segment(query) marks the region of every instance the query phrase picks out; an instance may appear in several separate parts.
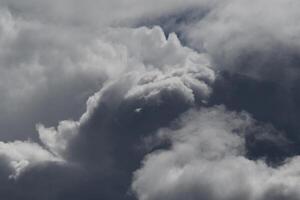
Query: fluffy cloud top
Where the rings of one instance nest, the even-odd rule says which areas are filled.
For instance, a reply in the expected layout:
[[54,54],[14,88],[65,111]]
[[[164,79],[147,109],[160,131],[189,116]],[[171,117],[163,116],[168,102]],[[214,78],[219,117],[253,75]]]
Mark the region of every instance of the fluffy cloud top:
[[[69,169],[69,173],[77,173],[75,178],[87,173],[88,181],[106,183],[106,188],[113,188],[121,185],[117,192],[111,192],[109,189],[97,192],[92,187],[88,189],[91,193],[96,192],[95,197],[106,196],[117,199],[123,198],[130,184],[132,170],[137,168],[142,155],[136,148],[140,145],[142,136],[151,134],[156,131],[159,127],[167,125],[181,113],[193,106],[202,104],[209,96],[211,91],[210,87],[215,78],[215,74],[210,68],[210,62],[206,54],[201,54],[181,45],[176,35],[172,33],[167,39],[159,26],[152,29],[145,28],[131,29],[125,28],[109,29],[102,32],[93,45],[86,49],[87,61],[99,67],[105,77],[102,88],[88,99],[86,111],[77,121],[71,120],[61,121],[57,127],[47,128],[41,124],[36,125],[41,144],[17,141],[12,143],[2,143],[3,148],[0,154],[3,158],[0,163],[4,163],[10,170],[4,173],[7,177],[15,177],[16,184],[23,183],[27,177],[31,177],[36,173],[35,169],[41,169],[38,172],[47,174],[57,170],[60,174]],[[47,191],[36,194],[34,190],[25,192],[17,185],[14,190],[25,198],[47,196]],[[69,193],[61,188],[62,177],[53,176],[56,191],[53,196]],[[132,155],[132,163],[125,163],[124,159]],[[35,185],[46,180],[42,178],[36,180]],[[84,62],[79,62],[80,66],[90,66]],[[71,181],[69,175],[65,181]],[[137,124],[134,119],[142,121]],[[80,188],[81,183],[76,182]],[[78,192],[72,190],[71,194]],[[119,174],[118,178],[113,174]],[[10,187],[10,183],[5,183]]]
[[[166,39],[161,29],[157,27],[150,29],[145,28],[135,29],[115,29],[111,30],[103,36],[106,46],[108,46],[112,54],[117,54],[120,48],[122,53],[120,59],[124,61],[123,70],[119,68],[120,72],[118,76],[114,75],[111,82],[106,84],[99,92],[90,97],[87,103],[87,111],[82,116],[78,122],[68,121],[64,121],[59,125],[57,129],[51,128],[47,129],[42,126],[38,126],[40,137],[45,144],[56,153],[65,148],[66,142],[70,140],[69,136],[74,137],[80,128],[81,124],[86,123],[93,114],[94,110],[103,102],[113,105],[116,102],[142,101],[144,105],[158,106],[174,96],[182,99],[182,103],[190,106],[199,103],[207,98],[210,93],[210,87],[215,77],[213,72],[210,68],[209,60],[203,55],[199,54],[188,48],[182,47],[175,34]],[[111,92],[118,89],[119,96]],[[143,47],[147,47],[147,51],[142,51]],[[108,98],[116,98],[114,101]]]
[[[245,135],[255,127],[251,118],[245,113],[240,114],[226,111],[223,107],[214,107],[212,108],[189,112],[182,117],[180,121],[180,128],[174,130],[166,129],[161,130],[160,135],[171,140],[171,149],[154,152],[148,155],[144,161],[143,167],[136,172],[134,181],[132,187],[141,200],[176,199],[185,199],[229,200],[241,199],[254,200],[284,199],[288,200],[300,199],[300,194],[298,189],[300,185],[299,166],[300,158],[297,156],[287,160],[284,164],[276,168],[270,167],[262,160],[250,160],[245,155]],[[270,130],[266,129],[261,131],[267,132]]]

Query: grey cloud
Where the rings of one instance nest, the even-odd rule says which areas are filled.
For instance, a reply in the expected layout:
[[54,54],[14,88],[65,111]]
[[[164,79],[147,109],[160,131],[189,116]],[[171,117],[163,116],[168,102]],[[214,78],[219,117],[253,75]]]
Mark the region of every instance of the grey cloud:
[[257,78],[281,80],[285,81],[299,77],[299,71],[297,66],[299,62],[299,56],[297,52],[299,48],[299,39],[298,20],[299,1],[287,1],[280,0],[272,1],[242,1],[230,0],[228,1],[221,1],[211,8],[207,15],[198,21],[189,26],[184,27],[183,31],[187,38],[187,42],[195,48],[207,50],[220,68],[230,70],[235,72],[237,71]]
[[286,1],[282,0],[268,1],[240,1],[236,0],[214,1],[203,1],[199,0],[197,5],[170,14],[170,13],[145,20],[141,19],[140,24],[151,26],[158,24],[162,26],[167,32],[177,32],[183,42],[191,47],[201,52],[207,52],[213,59],[218,70],[227,70],[235,73],[238,72],[256,78],[274,80],[285,82],[291,82],[291,80],[298,79],[299,75],[298,62],[299,64],[299,56],[298,52],[299,48],[299,28],[298,17],[299,3],[295,0]]
[[88,0],[83,2],[79,0],[64,0],[60,1],[56,0],[48,0],[44,1],[32,0],[28,0],[20,3],[19,1],[11,0],[1,0],[0,5],[3,7],[8,7],[15,14],[23,18],[34,20],[38,19],[44,23],[54,24],[69,25],[76,27],[80,27],[88,29],[94,29],[102,26],[117,25],[123,24],[130,25],[144,17],[146,19],[164,15],[168,13],[174,13],[188,8],[194,6],[202,5],[211,1],[203,0],[194,0],[178,1],[166,0],[160,1],[158,8],[155,3],[144,0],[127,0],[123,1],[115,0],[108,1],[104,0]]
[[[2,162],[7,163],[12,172],[6,176],[16,177],[15,183],[17,187],[9,189],[26,199],[46,198],[47,192],[41,184],[39,192],[29,190],[25,194],[20,187],[27,177],[32,180],[36,173],[47,174],[58,170],[60,175],[65,170],[69,170],[69,173],[78,173],[79,177],[84,176],[86,181],[82,183],[75,181],[76,186],[83,188],[78,190],[60,189],[61,183],[72,181],[68,175],[63,182],[63,177],[53,177],[53,198],[63,199],[65,195],[75,196],[74,199],[80,199],[82,195],[76,196],[79,191],[86,190],[92,198],[106,197],[116,199],[126,199],[126,193],[130,184],[132,172],[137,168],[146,150],[139,148],[142,137],[152,134],[160,127],[166,126],[181,113],[195,105],[201,105],[203,100],[207,99],[210,93],[210,87],[214,80],[214,73],[210,68],[210,63],[207,57],[181,45],[174,33],[167,40],[159,26],[152,29],[143,28],[135,29],[109,29],[100,35],[92,51],[102,52],[90,57],[89,61],[96,59],[97,64],[105,62],[108,64],[104,70],[109,78],[104,84],[102,88],[87,100],[87,108],[78,121],[71,120],[61,121],[57,127],[48,128],[38,123],[37,128],[41,145],[25,142],[3,143],[3,150],[0,154],[9,159],[3,159]],[[34,184],[44,183],[49,182],[43,178],[33,181]],[[154,56],[140,51],[145,46]],[[16,158],[11,153],[10,147],[15,152]],[[97,188],[98,184],[106,186]],[[130,162],[126,161],[130,157]]]
[[54,156],[46,150],[41,147],[37,144],[30,142],[26,142],[14,141],[16,142],[6,143],[1,142],[0,145],[0,155],[7,161],[9,165],[14,171],[14,173],[10,175],[10,178],[17,178],[22,172],[24,170],[32,165],[49,161],[55,161],[59,162],[62,161],[62,160]]
[[[135,172],[134,180],[132,186],[133,189],[141,200],[156,199],[180,199],[184,198],[193,199],[206,199],[225,200],[242,199],[256,200],[279,199],[300,199],[299,189],[299,157],[296,156],[289,159],[281,166],[274,168],[267,165],[264,160],[251,160],[246,157],[245,145],[247,132],[256,126],[250,116],[245,113],[239,113],[229,112],[223,107],[212,107],[214,108],[202,109],[199,111],[192,111],[184,115],[178,123],[180,124],[178,129],[164,129],[158,132],[171,140],[171,146],[169,149],[151,153],[145,158],[142,168]],[[264,132],[268,132],[268,129],[260,129]]]
[[297,145],[299,141],[299,113],[299,108],[298,104],[299,98],[299,40],[298,17],[299,3],[293,0],[287,1],[278,0],[274,1],[243,1],[227,0],[225,1],[215,1],[211,4],[205,3],[199,7],[194,7],[187,10],[148,21],[148,25],[159,24],[169,32],[176,31],[183,43],[199,51],[208,53],[212,61],[216,71],[221,71],[217,79],[212,97],[209,101],[211,105],[225,104],[229,108],[233,110],[245,110],[253,115],[258,120],[273,124],[277,128],[283,131],[294,144],[294,148],[289,148],[284,152],[273,151],[273,146],[265,145],[264,150],[258,149],[257,154],[267,154],[275,160],[279,160],[287,155],[300,154]]
[[[26,139],[35,136],[29,134],[34,132],[34,124],[38,122],[45,122],[50,124],[54,124],[60,119],[78,117],[84,110],[84,106],[86,99],[98,89],[106,78],[105,69],[96,66],[106,65],[104,56],[101,62],[89,57],[94,57],[97,52],[93,50],[91,43],[94,38],[88,39],[87,35],[73,34],[70,38],[71,30],[64,30],[58,27],[52,26],[47,26],[38,22],[27,21],[12,15],[9,10],[3,8],[1,14],[1,30],[4,32],[1,35],[1,50],[0,55],[1,59],[0,66],[1,79],[0,83],[1,101],[0,107],[1,113],[1,138],[6,140],[9,139]],[[19,121],[18,126],[13,125],[17,121]],[[72,98],[74,101],[64,101]],[[62,108],[66,112],[60,112]]]
[[[297,81],[298,77],[298,3],[294,0],[257,1],[215,0],[194,0],[182,1],[164,0],[159,2],[135,0],[117,1],[76,0],[48,1],[28,0],[24,1],[0,0],[0,101],[0,140],[19,140],[10,142],[0,141],[0,197],[10,200],[25,199],[35,200],[98,199],[136,199],[128,190],[131,184],[139,199],[200,199],[220,200],[247,199],[252,200],[287,199],[299,199],[298,152],[298,105]],[[245,113],[228,112],[224,107],[203,108],[198,111],[192,111],[178,119],[180,115],[189,109],[224,103],[230,110],[245,110],[253,114],[255,119],[262,120],[261,124]],[[241,80],[236,76],[216,75],[213,69],[245,74]],[[139,26],[159,24],[162,28],[155,26],[148,28]],[[132,184],[132,173],[140,167],[135,174]],[[270,121],[274,126],[263,124]]]
[[[297,87],[298,88],[297,84],[290,88],[287,87],[277,82],[271,82],[267,80],[259,80],[239,74],[221,73],[215,82],[212,95],[208,101],[210,106],[215,105],[224,104],[229,109],[238,111],[245,110],[250,113],[257,120],[261,122],[271,123],[279,130],[281,130],[281,135],[273,131],[272,135],[277,136],[283,135],[288,138],[291,142],[285,142],[281,140],[278,144],[262,142],[258,147],[256,141],[254,145],[250,144],[251,138],[249,141],[252,156],[256,157],[265,157],[272,162],[280,162],[286,157],[287,157],[299,154],[299,150],[298,145],[299,141],[298,130],[299,106],[297,102],[299,98]],[[277,148],[278,145],[284,148]]]
[[[197,103],[197,98],[203,100],[208,97],[210,90],[209,86],[214,80],[214,74],[210,67],[209,62],[204,55],[198,54],[190,49],[181,46],[177,39],[166,39],[163,34],[162,30],[157,27],[153,29],[139,28],[141,29],[116,29],[106,35],[110,35],[118,33],[120,36],[124,35],[123,31],[127,34],[134,36],[135,43],[132,39],[129,46],[115,39],[111,50],[117,52],[119,48],[123,49],[125,58],[120,57],[125,61],[123,68],[125,75],[118,75],[122,78],[115,77],[110,83],[106,83],[104,87],[98,92],[91,96],[87,102],[87,111],[82,116],[78,122],[67,121],[62,123],[58,128],[60,131],[56,134],[53,128],[48,131],[40,126],[45,131],[47,135],[53,135],[55,141],[55,135],[60,139],[60,132],[65,133],[64,124],[68,127],[67,130],[77,129],[78,123],[82,124],[89,120],[89,117],[93,115],[94,111],[102,101],[107,105],[108,110],[110,104],[117,107],[122,101],[126,102],[139,101],[145,105],[149,104],[157,107],[160,103],[164,104],[165,98],[172,98],[173,95],[180,97],[186,105]],[[155,51],[162,57],[152,57],[146,61],[148,54],[140,54],[140,48],[145,45],[143,43],[147,44],[148,52]],[[153,43],[149,43],[149,40],[159,41],[158,44]],[[174,47],[173,51],[166,51],[170,46]],[[179,58],[181,60],[172,64],[173,60]],[[127,36],[127,43],[130,38]],[[118,46],[113,46],[115,42]],[[180,56],[176,55],[180,52]],[[160,62],[160,65],[155,64]],[[74,131],[70,131],[72,134]]]
[[[126,63],[127,53],[137,55],[137,51],[143,52],[143,65],[156,65],[174,65],[177,61],[179,65],[186,65],[183,58],[189,50],[179,50],[174,56],[168,57],[168,51],[175,49],[180,45],[177,37],[170,36],[170,40],[175,40],[169,43],[160,51],[147,52],[147,48],[140,47],[133,52],[119,51],[113,50],[118,47],[118,42],[128,45],[134,45],[134,37],[124,31],[122,35],[112,31],[107,31],[104,25],[93,31],[67,24],[59,24],[42,21],[47,12],[35,13],[35,9],[31,10],[30,3],[36,3],[36,7],[40,7],[50,12],[49,6],[59,6],[54,2],[28,2],[20,3],[2,1],[1,16],[1,47],[1,75],[0,90],[2,94],[0,108],[1,112],[6,114],[1,116],[1,137],[5,140],[35,138],[34,129],[34,123],[45,123],[49,126],[53,126],[59,121],[65,119],[77,119],[83,111],[86,99],[100,88],[105,80],[119,76],[130,63]],[[205,87],[205,83],[201,85],[186,79],[185,82],[196,87]],[[163,40],[164,36],[163,32],[158,30],[158,41]],[[107,43],[115,39],[115,47]],[[37,14],[33,17],[26,17],[25,14]],[[16,120],[20,122],[18,126],[13,125]],[[64,99],[75,99],[69,102]],[[66,5],[72,4],[66,1]],[[155,39],[147,42],[155,42]],[[159,61],[155,62],[156,56]],[[65,10],[63,4],[61,9]],[[211,74],[209,80],[213,79]],[[162,56],[166,56],[164,61]],[[132,66],[137,66],[133,62]],[[109,34],[102,33],[109,32]]]

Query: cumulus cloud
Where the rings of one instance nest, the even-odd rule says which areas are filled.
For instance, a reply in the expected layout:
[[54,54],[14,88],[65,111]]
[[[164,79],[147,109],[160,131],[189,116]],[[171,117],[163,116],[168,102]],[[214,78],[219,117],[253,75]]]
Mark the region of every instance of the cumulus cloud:
[[13,169],[13,174],[9,175],[11,176],[9,177],[16,178],[20,175],[22,171],[29,167],[42,163],[50,161],[57,162],[62,162],[62,160],[58,157],[56,157],[49,152],[45,149],[38,145],[38,144],[27,141],[28,142],[16,141],[8,143],[0,142],[0,157],[8,162],[9,166]]
[[[89,64],[93,61],[101,66],[105,61],[107,65],[101,68],[106,77],[103,87],[88,99],[86,105],[86,111],[77,121],[71,120],[61,121],[57,127],[46,128],[42,123],[36,126],[41,144],[25,142],[3,143],[6,159],[1,161],[8,164],[8,168],[12,169],[10,176],[15,177],[17,183],[22,182],[25,177],[31,177],[37,168],[51,163],[50,169],[42,167],[41,172],[47,174],[49,170],[66,170],[60,163],[64,163],[70,172],[80,170],[85,171],[78,174],[87,174],[87,178],[91,185],[107,182],[105,187],[110,188],[121,187],[115,191],[105,190],[96,192],[95,197],[106,196],[117,199],[124,198],[130,182],[132,171],[136,169],[143,155],[145,150],[138,150],[142,136],[150,135],[160,127],[166,126],[181,113],[193,106],[203,104],[210,94],[210,88],[215,78],[214,72],[210,68],[210,62],[207,55],[198,53],[181,45],[176,35],[172,34],[166,38],[160,27],[154,27],[153,29],[143,28],[134,29],[122,28],[108,29],[102,32],[92,47],[88,51],[96,52],[94,56],[89,56]],[[14,150],[19,157],[10,154],[9,146]],[[57,177],[54,182],[59,188],[61,179]],[[131,155],[132,160],[129,164],[125,160]],[[24,198],[29,198],[33,191],[29,191],[28,196],[24,194]],[[95,192],[94,186],[87,191]],[[66,193],[59,189],[57,194]],[[20,192],[20,188],[16,187],[16,192]],[[72,190],[71,195],[77,192]],[[148,51],[143,51],[144,47]]]
[[[126,63],[127,54],[135,54],[136,59],[144,65],[153,65],[157,68],[166,65],[190,65],[184,61],[198,62],[205,59],[192,58],[185,59],[186,55],[192,51],[177,47],[181,45],[176,36],[170,35],[169,42],[165,42],[164,35],[160,29],[156,31],[157,36],[153,35],[148,38],[144,38],[144,45],[149,45],[145,41],[155,44],[159,51],[150,51],[142,46],[133,47],[135,37],[149,37],[137,32],[137,36],[122,30],[122,36],[117,29],[106,31],[109,23],[102,24],[93,30],[70,23],[60,24],[48,19],[47,11],[51,17],[65,18],[61,15],[68,12],[57,13],[50,8],[59,6],[56,2],[33,2],[20,3],[9,1],[1,1],[1,44],[2,48],[0,53],[1,61],[1,79],[0,86],[1,98],[0,111],[6,114],[1,116],[1,125],[2,139],[11,140],[15,138],[26,139],[33,130],[34,124],[38,122],[45,122],[49,125],[54,125],[59,121],[65,119],[77,119],[84,110],[84,104],[87,98],[99,89],[105,80],[117,77],[124,72],[126,65],[132,64],[132,68],[136,67],[136,63]],[[66,1],[64,6],[60,2],[61,10],[70,10],[73,5],[71,1]],[[97,7],[93,2],[85,3],[88,9]],[[20,121],[19,126],[13,126],[13,121]],[[31,9],[31,3],[35,3],[36,9]],[[75,19],[75,13],[66,18]],[[122,45],[133,46],[127,49],[121,47]],[[108,4],[105,0],[98,4]],[[195,84],[187,79],[188,84]],[[75,99],[71,102],[64,99]],[[172,50],[172,56],[167,52]],[[34,133],[29,136],[35,138]],[[137,54],[142,54],[140,59]],[[106,11],[105,7],[99,6]],[[43,11],[35,12],[39,9]],[[60,112],[62,108],[65,112]],[[24,132],[28,132],[25,137]],[[79,24],[87,24],[83,22]],[[132,58],[131,62],[135,62]]]
[[[126,57],[124,58],[123,75],[115,76],[113,80],[106,83],[103,88],[88,99],[87,104],[87,110],[78,121],[62,121],[57,128],[46,128],[42,125],[37,126],[41,141],[54,153],[62,156],[65,154],[73,154],[73,147],[75,152],[82,154],[85,150],[89,152],[91,147],[89,143],[92,138],[105,141],[109,137],[114,137],[121,134],[129,134],[136,131],[130,130],[130,126],[125,123],[134,123],[134,119],[143,118],[150,120],[148,125],[132,125],[138,129],[144,129],[136,139],[130,138],[135,136],[126,136],[129,143],[133,142],[144,134],[146,134],[154,130],[153,128],[166,123],[171,120],[190,107],[202,103],[210,95],[210,86],[214,80],[214,74],[210,67],[209,61],[205,55],[201,55],[186,47],[182,47],[177,38],[174,34],[167,39],[160,28],[156,27],[152,29],[143,28],[137,29],[115,29],[111,30],[103,36],[108,42],[110,36],[112,41],[110,49],[117,52],[120,48]],[[160,57],[153,57],[146,53],[139,52],[145,44],[149,52],[156,52]],[[126,42],[121,36],[128,35]],[[122,131],[118,126],[124,126]],[[102,148],[100,144],[100,147],[94,146],[93,148]],[[76,160],[76,153],[72,156]],[[105,149],[108,146],[103,143]],[[71,150],[67,148],[71,144]],[[166,109],[160,111],[158,108]],[[139,108],[139,112],[134,112]],[[78,148],[81,152],[76,152]],[[83,149],[79,149],[81,145]],[[93,159],[101,159],[101,157]],[[172,62],[177,59],[177,62]],[[93,136],[90,134],[97,134]]]
[[[9,200],[37,200],[128,199],[199,199],[222,200],[246,199],[251,200],[284,199],[299,200],[299,180],[297,140],[289,141],[296,131],[299,109],[296,102],[299,98],[296,83],[298,78],[298,3],[294,0],[257,1],[217,0],[191,0],[183,1],[163,0],[156,3],[145,0],[89,0],[85,1],[73,0],[29,1],[0,0],[0,156],[0,197]],[[256,121],[245,112],[239,113],[228,111],[223,107],[202,108],[224,103],[230,109],[251,111],[257,119],[274,123],[275,127]],[[241,78],[217,72],[213,69],[247,74]],[[248,76],[266,80],[271,86]],[[135,197],[128,191],[131,184]]]
[[[256,126],[250,116],[245,113],[238,113],[226,111],[225,107],[212,107],[214,108],[202,109],[199,111],[191,111],[184,115],[178,123],[180,127],[176,129],[164,129],[159,132],[160,135],[172,141],[170,149],[154,152],[146,156],[142,168],[135,172],[134,180],[132,187],[139,199],[143,200],[154,199],[182,199],[184,198],[193,199],[228,200],[239,199],[259,200],[276,199],[300,199],[299,186],[300,181],[299,172],[299,157],[295,156],[285,161],[283,165],[275,168],[267,165],[264,160],[251,160],[246,157],[245,139],[248,132]],[[260,131],[269,132],[267,128]]]

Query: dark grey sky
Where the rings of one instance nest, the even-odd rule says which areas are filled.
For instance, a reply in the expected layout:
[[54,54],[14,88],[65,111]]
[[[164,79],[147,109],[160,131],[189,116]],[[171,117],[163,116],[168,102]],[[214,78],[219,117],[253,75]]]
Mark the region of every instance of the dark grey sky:
[[163,0],[158,2],[143,0],[44,0],[0,0],[0,193],[0,199],[11,200],[94,200],[98,199],[117,200],[177,200],[181,199],[228,200],[300,200],[300,147],[299,126],[300,108],[299,73],[300,51],[300,3],[295,0],[187,0],[183,1]]

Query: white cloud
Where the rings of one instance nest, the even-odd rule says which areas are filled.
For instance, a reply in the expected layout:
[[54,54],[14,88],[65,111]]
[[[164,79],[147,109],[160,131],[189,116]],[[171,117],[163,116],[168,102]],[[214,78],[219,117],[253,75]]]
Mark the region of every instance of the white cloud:
[[60,158],[55,156],[39,145],[35,143],[33,143],[29,141],[14,141],[16,142],[3,143],[5,142],[0,142],[0,157],[5,160],[8,164],[13,170],[13,174],[10,175],[11,178],[17,178],[26,168],[46,162],[63,162]]
[[[288,160],[282,165],[276,168],[269,166],[262,160],[249,160],[245,155],[245,135],[254,127],[253,120],[245,113],[240,114],[226,111],[224,107],[212,107],[214,108],[202,109],[199,111],[192,111],[184,115],[180,122],[180,128],[176,130],[171,130],[163,129],[159,134],[170,139],[172,144],[169,150],[162,150],[149,154],[145,159],[142,167],[135,174],[132,187],[140,200],[181,199],[234,200],[238,199],[255,200],[280,199],[300,199],[300,194],[298,189],[300,185],[299,166],[300,158],[296,156]],[[267,132],[268,130],[260,129]]]
[[61,121],[58,126],[56,131],[55,127],[46,128],[42,125],[37,125],[37,130],[39,134],[40,139],[45,146],[54,154],[57,156],[62,156],[67,147],[69,141],[78,134],[78,127],[79,123],[78,122],[70,121]]

